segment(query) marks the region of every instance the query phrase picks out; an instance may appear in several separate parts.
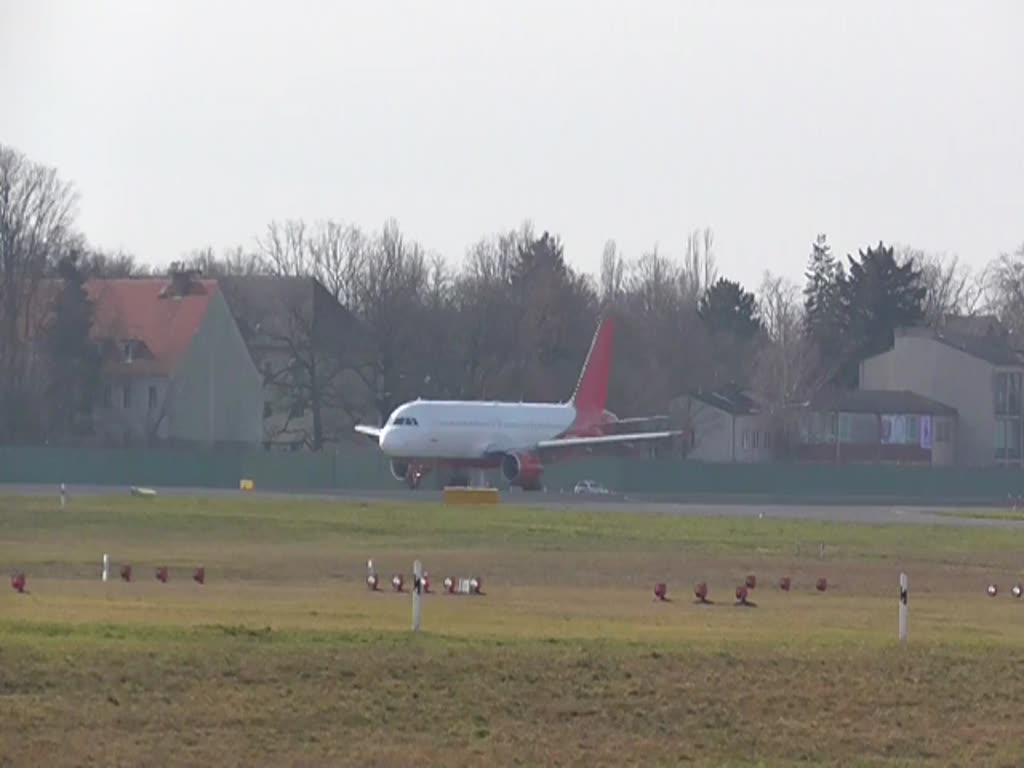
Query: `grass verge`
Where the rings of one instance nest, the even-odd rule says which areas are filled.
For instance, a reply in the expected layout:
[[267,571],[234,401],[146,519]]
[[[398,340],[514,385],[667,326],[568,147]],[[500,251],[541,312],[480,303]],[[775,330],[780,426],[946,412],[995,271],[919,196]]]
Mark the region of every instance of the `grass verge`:
[[[1020,757],[1016,723],[1024,692],[1024,606],[1006,594],[1019,574],[1023,535],[1007,530],[664,516],[522,508],[463,508],[244,499],[76,499],[62,512],[48,499],[0,499],[0,563],[28,570],[30,594],[0,596],[0,765],[319,765],[496,764],[627,765],[1016,765]],[[423,558],[438,585],[444,574],[484,576],[485,598],[426,596],[423,634],[411,636],[409,596],[367,592],[362,582],[371,555],[385,577]],[[911,574],[911,645],[896,647],[896,574],[903,568]],[[101,584],[98,566],[104,551],[136,565],[136,582]],[[733,606],[732,587],[756,572],[755,609]],[[689,589],[698,579],[710,583],[715,606],[695,606]],[[171,583],[157,584],[149,568],[165,561],[173,567]],[[654,581],[668,581],[670,603],[652,601]],[[191,582],[190,568],[207,565],[207,585]],[[793,577],[792,593],[774,587],[781,574]],[[1004,588],[995,600],[983,596],[990,580]],[[820,575],[830,580],[827,593],[813,589]]]

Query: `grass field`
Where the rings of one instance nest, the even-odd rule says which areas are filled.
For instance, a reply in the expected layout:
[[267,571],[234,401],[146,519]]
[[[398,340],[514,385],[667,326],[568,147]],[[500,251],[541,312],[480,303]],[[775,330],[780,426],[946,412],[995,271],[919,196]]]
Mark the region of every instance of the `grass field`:
[[[0,497],[0,564],[27,573],[29,594],[0,593],[0,765],[631,765],[1022,765],[1024,753],[1018,718],[1024,699],[1024,602],[1008,596],[1024,565],[1024,534],[1011,530],[684,517],[504,507],[478,509],[253,499],[80,498],[62,512],[52,499]],[[364,583],[366,558],[373,558],[385,582],[421,558],[438,590],[444,575],[483,577],[484,597],[425,596],[422,633],[411,635],[409,596],[368,592]],[[896,580],[901,569],[910,574],[910,645],[896,645]],[[736,608],[732,591],[749,572],[757,575],[756,608]],[[706,580],[715,606],[693,605],[692,585]],[[103,585],[99,578],[102,553],[111,553],[114,581]],[[651,588],[665,580],[672,602],[654,602]],[[120,563],[133,564],[135,582],[115,580]],[[167,585],[153,579],[158,564],[172,569]],[[204,587],[190,580],[196,565],[207,568]],[[794,579],[790,594],[774,586],[783,574]],[[990,581],[1001,587],[995,600],[983,593]],[[819,576],[829,579],[828,592],[813,589]]]

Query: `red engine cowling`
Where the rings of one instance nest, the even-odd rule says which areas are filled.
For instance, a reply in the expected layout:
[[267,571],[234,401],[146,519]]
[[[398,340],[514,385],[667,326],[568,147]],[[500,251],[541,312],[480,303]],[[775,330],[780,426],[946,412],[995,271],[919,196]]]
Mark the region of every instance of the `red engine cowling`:
[[502,460],[501,467],[502,475],[510,484],[519,486],[525,490],[540,490],[543,466],[538,459],[530,454],[506,454]]

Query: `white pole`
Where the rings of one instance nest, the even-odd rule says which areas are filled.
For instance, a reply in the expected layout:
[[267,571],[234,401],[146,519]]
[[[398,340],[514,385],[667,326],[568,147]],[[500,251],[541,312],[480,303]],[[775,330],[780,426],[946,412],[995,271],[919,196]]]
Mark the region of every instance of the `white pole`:
[[908,635],[908,579],[906,573],[901,573],[900,578],[899,601],[899,642],[906,643]]
[[106,552],[103,556],[102,582],[108,582],[109,566],[109,556]]
[[66,488],[63,482],[60,485],[60,505],[63,510],[66,505]]
[[420,627],[421,619],[421,599],[423,571],[421,562],[417,559],[414,563],[414,587],[412,591],[413,610],[412,623],[413,632],[418,632]]

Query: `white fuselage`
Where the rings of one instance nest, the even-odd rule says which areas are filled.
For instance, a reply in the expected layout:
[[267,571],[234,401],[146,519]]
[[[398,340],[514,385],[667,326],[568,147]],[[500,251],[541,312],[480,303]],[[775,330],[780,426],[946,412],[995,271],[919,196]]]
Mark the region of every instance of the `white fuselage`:
[[576,417],[576,409],[570,404],[562,404],[418,400],[403,404],[395,410],[380,433],[379,444],[382,451],[392,458],[415,459],[482,459],[490,454],[527,451],[535,447],[540,441],[554,439],[569,429]]

